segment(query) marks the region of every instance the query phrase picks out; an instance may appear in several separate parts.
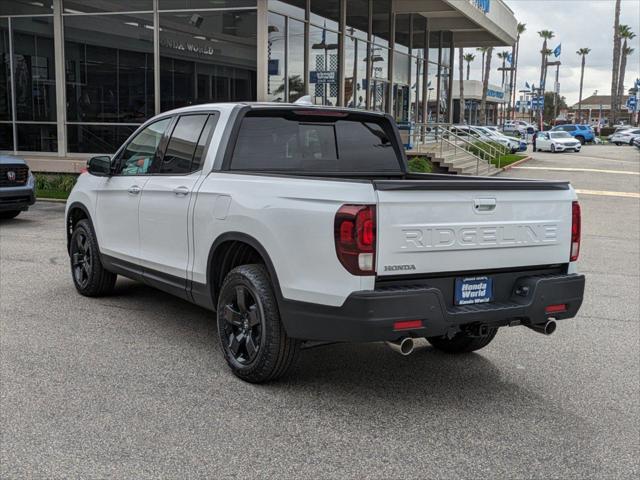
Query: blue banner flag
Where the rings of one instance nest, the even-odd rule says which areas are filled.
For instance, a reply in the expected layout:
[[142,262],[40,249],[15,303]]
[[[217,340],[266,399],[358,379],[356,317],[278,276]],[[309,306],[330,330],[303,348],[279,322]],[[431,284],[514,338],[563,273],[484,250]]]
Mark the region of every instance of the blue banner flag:
[[561,54],[561,44],[559,44],[553,51],[553,53],[556,58],[560,56]]
[[506,54],[508,55],[507,56],[506,58],[509,63],[512,64],[513,62],[512,54],[510,52]]

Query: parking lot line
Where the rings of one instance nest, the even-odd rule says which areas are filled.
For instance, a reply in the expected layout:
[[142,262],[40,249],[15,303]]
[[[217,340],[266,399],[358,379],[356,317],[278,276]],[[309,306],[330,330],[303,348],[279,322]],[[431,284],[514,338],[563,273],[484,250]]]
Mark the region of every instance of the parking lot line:
[[605,173],[617,174],[634,175],[640,175],[640,172],[629,171],[597,169],[581,168],[555,167],[544,167],[522,166],[511,167],[515,169],[541,170],[558,171],[569,171],[582,172]]
[[606,191],[595,190],[581,189],[575,189],[576,193],[584,195],[612,196],[615,197],[640,198],[640,193],[628,192]]

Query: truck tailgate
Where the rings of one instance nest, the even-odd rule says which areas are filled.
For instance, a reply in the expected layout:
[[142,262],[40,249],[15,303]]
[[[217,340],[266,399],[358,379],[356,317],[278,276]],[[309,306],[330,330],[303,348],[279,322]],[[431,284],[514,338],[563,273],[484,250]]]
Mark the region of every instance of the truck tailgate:
[[377,227],[377,274],[381,276],[446,272],[476,271],[564,263],[569,262],[571,237],[572,203],[576,196],[570,186],[563,182],[545,182],[499,179],[459,179],[453,180],[419,181],[404,180],[373,181],[378,200]]

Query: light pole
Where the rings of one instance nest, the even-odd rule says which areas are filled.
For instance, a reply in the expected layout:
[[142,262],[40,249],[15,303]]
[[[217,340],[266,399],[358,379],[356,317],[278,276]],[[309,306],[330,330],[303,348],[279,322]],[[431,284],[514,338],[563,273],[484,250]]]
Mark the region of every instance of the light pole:
[[554,110],[553,114],[554,118],[553,117],[554,124],[557,117],[558,110],[559,94],[559,68],[562,63],[558,60],[553,62],[547,62],[547,66],[556,66],[556,72],[554,90]]
[[[327,30],[323,29],[321,42],[313,44],[311,48],[314,50],[324,50],[324,68],[323,66],[325,72],[329,71],[328,68],[328,50],[338,50],[338,45],[334,43],[332,44],[326,44],[326,31]],[[323,105],[326,105],[327,97],[327,91],[326,89],[327,83],[325,78],[322,83],[323,83]],[[320,80],[317,77],[316,80]],[[316,73],[317,76],[317,70]]]

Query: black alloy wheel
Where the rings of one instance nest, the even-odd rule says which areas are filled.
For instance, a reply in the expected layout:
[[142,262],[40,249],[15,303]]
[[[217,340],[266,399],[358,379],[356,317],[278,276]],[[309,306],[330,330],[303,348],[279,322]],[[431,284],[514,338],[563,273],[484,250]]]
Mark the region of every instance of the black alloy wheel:
[[258,356],[259,351],[262,347],[263,317],[262,307],[257,298],[248,286],[236,284],[232,295],[225,299],[222,314],[225,321],[224,328],[224,337],[227,341],[226,346],[235,361],[244,366],[252,364]]
[[91,247],[91,243],[84,231],[78,231],[71,245],[71,257],[72,269],[75,281],[78,286],[83,289],[87,287],[91,279],[93,268],[93,251]]

